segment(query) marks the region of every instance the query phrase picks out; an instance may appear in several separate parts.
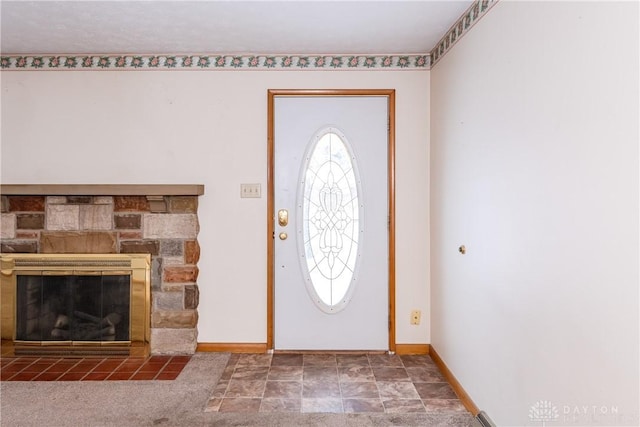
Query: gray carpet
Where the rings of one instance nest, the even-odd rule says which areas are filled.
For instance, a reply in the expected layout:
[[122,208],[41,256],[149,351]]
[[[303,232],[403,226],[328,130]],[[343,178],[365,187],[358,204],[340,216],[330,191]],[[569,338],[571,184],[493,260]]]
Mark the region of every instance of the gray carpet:
[[252,414],[203,412],[214,387],[226,365],[229,355],[224,353],[196,353],[177,380],[171,381],[42,382],[3,382],[0,386],[0,426],[44,426],[53,427],[74,426],[315,426],[475,426],[479,425],[470,414],[445,414],[441,415],[423,414],[295,414],[286,413]]

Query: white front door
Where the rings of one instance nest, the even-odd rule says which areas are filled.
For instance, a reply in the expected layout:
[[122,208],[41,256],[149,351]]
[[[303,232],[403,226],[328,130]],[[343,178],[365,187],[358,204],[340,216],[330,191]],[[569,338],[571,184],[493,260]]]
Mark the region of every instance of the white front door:
[[274,348],[278,350],[389,350],[389,261],[388,142],[389,98],[385,96],[282,96],[274,99],[273,229],[274,233]]

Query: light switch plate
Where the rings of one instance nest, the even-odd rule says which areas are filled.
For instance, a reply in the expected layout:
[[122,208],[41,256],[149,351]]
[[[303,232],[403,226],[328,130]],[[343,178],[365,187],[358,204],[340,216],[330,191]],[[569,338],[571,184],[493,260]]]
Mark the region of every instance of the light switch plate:
[[240,196],[242,198],[261,198],[261,185],[258,183],[245,183],[241,185]]

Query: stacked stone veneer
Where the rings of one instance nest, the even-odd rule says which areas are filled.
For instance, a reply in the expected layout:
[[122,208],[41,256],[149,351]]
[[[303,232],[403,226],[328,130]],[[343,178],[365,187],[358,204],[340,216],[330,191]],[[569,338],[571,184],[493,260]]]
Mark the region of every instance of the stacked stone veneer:
[[196,350],[199,293],[197,282],[200,251],[197,236],[199,229],[197,213],[198,196],[168,196],[160,197],[161,210],[157,213],[158,196],[153,199],[142,196],[34,196],[2,195],[1,241],[1,253],[149,253],[152,259],[151,280],[151,354],[192,354]]

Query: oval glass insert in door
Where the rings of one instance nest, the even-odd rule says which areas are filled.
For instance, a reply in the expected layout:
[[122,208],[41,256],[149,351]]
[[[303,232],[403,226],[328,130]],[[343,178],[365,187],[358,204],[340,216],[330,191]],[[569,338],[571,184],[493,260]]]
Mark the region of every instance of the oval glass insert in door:
[[298,249],[307,290],[317,307],[326,313],[337,313],[346,307],[354,290],[356,272],[360,257],[359,252],[363,230],[361,224],[363,206],[357,164],[352,148],[344,135],[334,127],[327,127],[316,133],[309,143],[302,167],[300,186],[298,190]]

